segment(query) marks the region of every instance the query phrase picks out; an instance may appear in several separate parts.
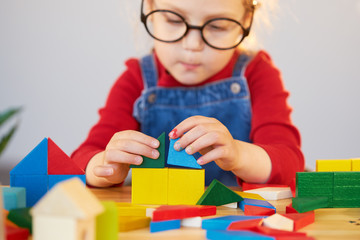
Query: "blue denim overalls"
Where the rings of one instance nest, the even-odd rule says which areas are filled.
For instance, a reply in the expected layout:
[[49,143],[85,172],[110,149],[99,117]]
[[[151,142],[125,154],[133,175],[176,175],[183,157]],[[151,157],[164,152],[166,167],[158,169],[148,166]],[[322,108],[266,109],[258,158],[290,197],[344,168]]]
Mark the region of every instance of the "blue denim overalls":
[[[197,87],[172,87],[170,88],[157,86],[158,74],[153,55],[148,55],[141,59],[140,63],[142,71],[144,84],[144,89],[141,96],[137,99],[134,105],[134,116],[141,125],[141,131],[146,134],[156,138],[163,132],[167,134],[179,123],[190,116],[199,115],[216,118],[226,126],[232,135],[234,139],[250,142],[249,138],[251,125],[251,105],[249,91],[247,82],[244,76],[245,69],[250,57],[246,55],[240,55],[234,68],[232,77]],[[202,166],[205,170],[205,185],[209,185],[214,178],[229,186],[237,186],[235,175],[230,171],[225,171],[221,169],[213,162]],[[165,148],[168,149],[168,141]]]

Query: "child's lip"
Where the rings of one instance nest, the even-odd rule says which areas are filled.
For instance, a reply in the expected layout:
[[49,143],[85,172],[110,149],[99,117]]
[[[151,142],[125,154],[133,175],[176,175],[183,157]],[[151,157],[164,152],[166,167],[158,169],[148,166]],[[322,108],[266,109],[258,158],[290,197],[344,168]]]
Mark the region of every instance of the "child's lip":
[[191,63],[181,62],[181,63],[186,69],[191,70],[198,68],[201,64],[197,63]]

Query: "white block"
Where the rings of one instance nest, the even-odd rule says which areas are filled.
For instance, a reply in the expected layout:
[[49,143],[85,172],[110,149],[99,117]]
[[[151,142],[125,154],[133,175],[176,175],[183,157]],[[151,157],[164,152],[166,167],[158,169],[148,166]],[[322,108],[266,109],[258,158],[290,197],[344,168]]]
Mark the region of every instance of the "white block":
[[279,214],[275,214],[273,215],[268,217],[263,220],[263,225],[270,228],[281,230],[289,231],[293,231],[294,227],[294,221]]
[[233,202],[235,203],[231,203],[223,205],[222,206],[235,209],[238,208],[238,202]]
[[181,226],[184,227],[188,227],[201,228],[202,222],[202,218],[200,217],[194,217],[190,218],[186,218],[181,220]]
[[260,195],[262,197],[267,200],[277,200],[281,199],[292,198],[292,193],[290,187],[263,187],[265,188],[261,188],[244,191],[244,192],[253,193]]

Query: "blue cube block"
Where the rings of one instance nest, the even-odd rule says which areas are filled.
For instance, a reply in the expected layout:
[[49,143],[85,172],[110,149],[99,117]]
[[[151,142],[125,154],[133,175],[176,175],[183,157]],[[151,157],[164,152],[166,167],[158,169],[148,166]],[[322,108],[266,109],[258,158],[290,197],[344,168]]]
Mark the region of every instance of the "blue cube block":
[[150,225],[150,231],[151,233],[163,231],[177,229],[179,229],[181,225],[181,221],[179,220],[171,220],[167,221],[161,221],[151,222]]
[[8,210],[8,211],[13,209],[20,208],[25,208],[26,206],[26,189],[23,187],[2,187],[2,191],[4,202],[4,209]]

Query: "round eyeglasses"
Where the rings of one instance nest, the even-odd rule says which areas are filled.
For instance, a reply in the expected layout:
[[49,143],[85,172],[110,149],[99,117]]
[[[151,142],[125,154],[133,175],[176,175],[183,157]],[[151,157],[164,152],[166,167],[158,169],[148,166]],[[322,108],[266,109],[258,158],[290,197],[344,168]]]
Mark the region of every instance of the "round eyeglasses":
[[141,11],[141,20],[150,36],[159,41],[170,43],[176,42],[184,38],[191,29],[195,29],[200,31],[202,40],[211,47],[220,50],[228,50],[237,47],[249,34],[253,18],[254,8],[252,8],[250,25],[248,28],[244,28],[238,21],[228,18],[215,18],[207,21],[201,26],[189,25],[181,15],[173,11],[160,9],[152,11],[146,15],[143,12],[143,2],[142,0]]

